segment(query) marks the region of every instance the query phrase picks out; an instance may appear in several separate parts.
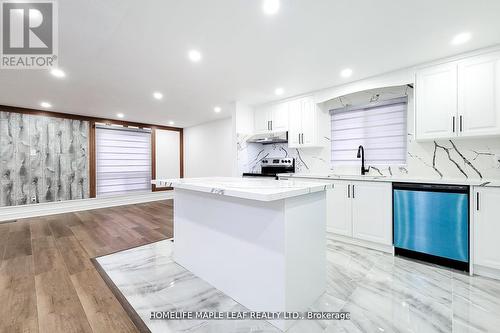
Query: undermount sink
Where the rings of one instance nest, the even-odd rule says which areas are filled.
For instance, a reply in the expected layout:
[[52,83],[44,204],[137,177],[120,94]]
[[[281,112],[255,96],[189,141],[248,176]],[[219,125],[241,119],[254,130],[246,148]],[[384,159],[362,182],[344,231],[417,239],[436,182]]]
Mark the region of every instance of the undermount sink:
[[363,175],[355,174],[357,175],[336,174],[332,174],[328,176],[330,177],[328,178],[351,179],[355,178],[358,179],[378,179],[386,177],[387,176],[379,175],[375,175],[377,176],[371,175]]

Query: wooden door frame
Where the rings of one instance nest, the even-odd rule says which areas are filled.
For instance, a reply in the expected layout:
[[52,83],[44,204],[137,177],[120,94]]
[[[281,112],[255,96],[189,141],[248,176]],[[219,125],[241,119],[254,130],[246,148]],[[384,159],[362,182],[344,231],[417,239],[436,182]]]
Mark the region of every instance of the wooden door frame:
[[[156,131],[162,128],[154,127],[151,130],[151,140],[152,172],[152,179],[156,179]],[[180,159],[180,178],[184,178],[184,167],[183,136],[183,129],[179,133],[180,151],[179,149]],[[152,191],[155,192],[161,191],[172,190],[172,187],[158,187],[152,183]]]

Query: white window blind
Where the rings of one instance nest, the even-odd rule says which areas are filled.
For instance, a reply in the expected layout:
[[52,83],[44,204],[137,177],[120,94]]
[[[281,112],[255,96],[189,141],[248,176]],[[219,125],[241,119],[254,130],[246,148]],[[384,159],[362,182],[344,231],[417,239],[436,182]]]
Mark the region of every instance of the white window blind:
[[382,102],[375,105],[366,107],[331,110],[331,147],[332,151],[331,158],[332,165],[348,165],[361,163],[357,157],[357,152],[359,145],[363,145],[365,152],[365,160],[367,164],[378,165],[400,165],[406,163],[407,147],[407,97]]
[[151,130],[136,129],[108,126],[96,125],[96,195],[99,197],[110,195],[118,195],[132,192],[147,191],[151,191]]

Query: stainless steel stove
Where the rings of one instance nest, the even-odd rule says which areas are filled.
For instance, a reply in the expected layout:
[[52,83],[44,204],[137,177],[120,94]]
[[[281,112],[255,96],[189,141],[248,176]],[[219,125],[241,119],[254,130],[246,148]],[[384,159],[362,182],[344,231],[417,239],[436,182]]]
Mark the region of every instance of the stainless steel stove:
[[252,177],[258,177],[273,178],[278,179],[277,174],[286,173],[295,173],[295,159],[287,157],[286,158],[280,157],[278,158],[266,158],[261,160],[260,164],[261,172],[257,173],[243,173],[243,177],[249,178]]

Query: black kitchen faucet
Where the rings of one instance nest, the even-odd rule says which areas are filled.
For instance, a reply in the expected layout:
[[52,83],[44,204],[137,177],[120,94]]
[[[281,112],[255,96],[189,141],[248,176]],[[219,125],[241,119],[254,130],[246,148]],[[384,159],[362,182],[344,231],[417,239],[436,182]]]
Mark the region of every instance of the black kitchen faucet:
[[364,146],[361,145],[358,147],[357,158],[361,158],[362,162],[361,169],[361,175],[364,175],[369,172],[370,168],[371,167],[365,168]]

